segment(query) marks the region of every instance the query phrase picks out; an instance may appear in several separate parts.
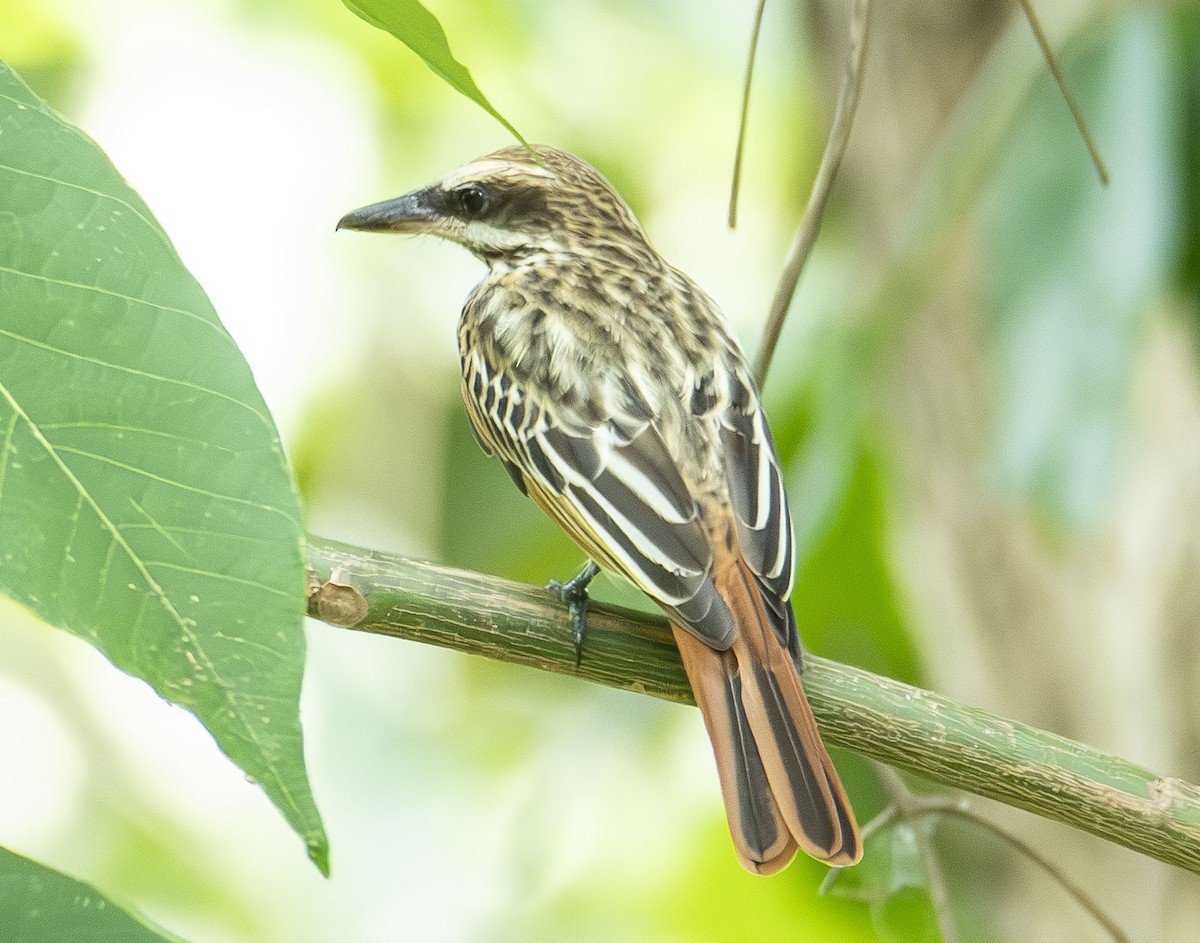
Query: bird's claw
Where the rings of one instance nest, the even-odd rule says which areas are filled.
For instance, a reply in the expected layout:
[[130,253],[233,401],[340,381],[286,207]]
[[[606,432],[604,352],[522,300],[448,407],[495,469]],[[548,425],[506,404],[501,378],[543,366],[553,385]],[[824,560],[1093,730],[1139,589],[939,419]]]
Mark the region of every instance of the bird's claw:
[[581,663],[583,642],[586,634],[586,613],[589,601],[587,587],[599,571],[599,567],[592,561],[588,561],[582,571],[565,583],[555,580],[548,583],[546,589],[557,597],[561,602],[567,606],[575,652],[575,664],[578,669]]

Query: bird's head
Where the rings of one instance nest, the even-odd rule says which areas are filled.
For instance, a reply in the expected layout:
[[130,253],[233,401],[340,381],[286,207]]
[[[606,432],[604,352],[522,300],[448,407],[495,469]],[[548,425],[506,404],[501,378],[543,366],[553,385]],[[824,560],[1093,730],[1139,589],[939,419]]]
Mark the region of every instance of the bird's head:
[[433,235],[461,244],[487,263],[518,263],[523,259],[546,255],[585,256],[608,253],[615,242],[629,252],[649,245],[631,210],[602,175],[585,162],[564,151],[546,146],[535,146],[536,159],[524,147],[512,146],[474,160],[427,186],[397,198],[350,212],[339,221],[337,229]]

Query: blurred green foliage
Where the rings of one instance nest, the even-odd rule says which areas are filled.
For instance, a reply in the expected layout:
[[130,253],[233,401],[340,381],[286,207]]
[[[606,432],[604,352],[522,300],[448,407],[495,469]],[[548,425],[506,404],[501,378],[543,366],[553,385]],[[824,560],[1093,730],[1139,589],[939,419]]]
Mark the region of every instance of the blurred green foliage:
[[1119,28],[1094,32],[1066,50],[1067,74],[1103,146],[1113,182],[1105,189],[1081,154],[1077,130],[1064,118],[1065,104],[1048,74],[1037,81],[1025,108],[995,157],[995,170],[986,187],[979,221],[983,242],[984,295],[989,315],[995,422],[987,465],[1003,490],[1036,503],[1055,519],[1076,527],[1094,525],[1105,506],[1122,440],[1130,374],[1147,318],[1177,265],[1184,228],[1177,164],[1181,76],[1173,75],[1167,19],[1161,12],[1145,10],[1123,17]]
[[1171,161],[1178,175],[1179,189],[1177,196],[1182,249],[1179,254],[1178,283],[1183,297],[1190,300],[1190,316],[1200,333],[1200,5],[1183,3],[1172,5],[1167,14],[1168,66],[1172,74],[1172,85],[1178,98],[1175,128],[1170,138],[1174,149]]

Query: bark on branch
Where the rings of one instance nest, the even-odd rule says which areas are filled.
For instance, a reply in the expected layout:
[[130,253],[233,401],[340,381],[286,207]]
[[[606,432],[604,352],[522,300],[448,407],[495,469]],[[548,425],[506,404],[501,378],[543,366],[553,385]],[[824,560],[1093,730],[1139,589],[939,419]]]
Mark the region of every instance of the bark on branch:
[[[1073,741],[857,668],[810,656],[804,682],[823,735],[829,742],[953,788],[965,790],[1071,825],[1180,868],[1200,873],[1200,786],[1160,775]],[[544,589],[347,545],[309,535],[309,563],[314,575],[309,614],[335,625],[438,645],[580,678],[673,701],[692,703],[691,693],[667,625],[662,618],[599,604],[589,607],[587,640],[578,668],[566,609]]]

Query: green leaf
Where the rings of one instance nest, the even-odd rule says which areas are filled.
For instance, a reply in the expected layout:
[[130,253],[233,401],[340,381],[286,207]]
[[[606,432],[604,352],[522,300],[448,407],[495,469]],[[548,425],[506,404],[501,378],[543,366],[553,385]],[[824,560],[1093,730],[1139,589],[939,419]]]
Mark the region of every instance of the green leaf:
[[261,786],[304,840],[315,863],[327,869],[327,843],[307,780],[297,711],[304,655],[305,580],[301,515],[276,430],[237,347],[146,206],[125,183],[96,144],[53,112],[7,67],[0,63],[0,527],[0,590],[44,619],[87,639],[123,671],[149,682],[164,698],[195,713],[231,759]]
[[0,927],[4,927],[4,938],[22,943],[181,943],[179,938],[155,928],[144,918],[120,908],[91,886],[0,847]]
[[1190,304],[1194,330],[1200,331],[1200,147],[1196,147],[1200,139],[1200,4],[1179,4],[1168,8],[1171,39],[1171,65],[1174,85],[1178,88],[1180,97],[1174,159],[1181,185],[1178,212],[1181,228],[1181,248],[1177,277],[1180,295]]
[[[792,602],[801,639],[814,652],[915,683],[921,676],[921,665],[900,600],[900,593],[890,563],[882,476],[876,455],[856,441],[848,457],[846,477],[837,494],[827,526],[798,563]],[[806,501],[804,491],[788,483],[794,507]]]
[[461,94],[477,104],[498,121],[523,144],[528,146],[525,140],[511,123],[497,111],[476,83],[469,70],[453,56],[444,30],[434,15],[418,0],[343,0],[346,7],[366,22],[394,36],[419,56],[433,72]]
[[[889,943],[938,943],[940,936],[929,892],[928,882],[913,826],[906,823],[898,823],[882,830],[868,840],[862,863],[839,873],[829,892],[831,896],[864,901],[869,904],[872,922],[880,939]],[[930,824],[922,822],[914,827],[928,829]]]
[[997,156],[995,173],[983,205],[985,293],[992,318],[992,362],[997,420],[989,464],[1006,490],[1034,500],[1057,519],[1076,526],[1092,525],[1103,511],[1120,450],[1129,379],[1145,318],[1180,253],[1180,231],[1175,203],[1178,186],[1171,118],[1178,110],[1163,19],[1156,11],[1140,10],[1112,19],[1113,27],[1066,63],[1069,82],[1077,90],[1111,172],[1111,186],[1102,189],[1054,83],[1045,75]]

